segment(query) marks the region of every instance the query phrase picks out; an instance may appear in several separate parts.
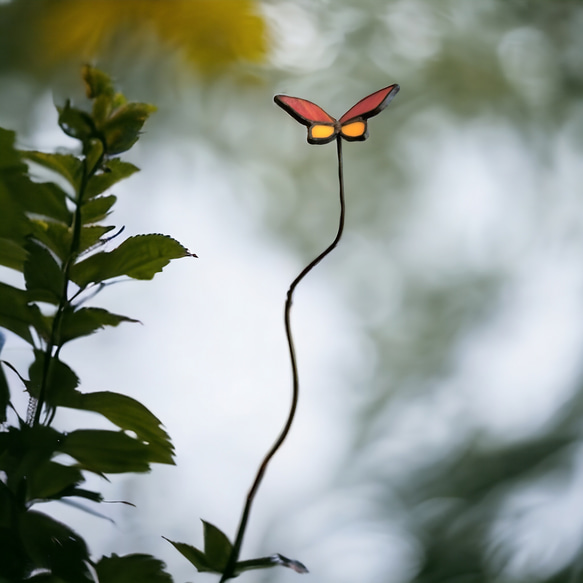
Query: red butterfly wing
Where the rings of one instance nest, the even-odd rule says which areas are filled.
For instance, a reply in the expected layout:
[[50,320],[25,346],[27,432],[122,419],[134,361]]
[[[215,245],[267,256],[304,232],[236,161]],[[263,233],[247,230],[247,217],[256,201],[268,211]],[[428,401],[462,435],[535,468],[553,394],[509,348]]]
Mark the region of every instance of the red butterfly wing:
[[390,103],[400,89],[399,84],[393,84],[374,93],[362,99],[342,116],[339,121],[342,124],[350,120],[358,118],[365,120],[378,114]]
[[329,124],[334,124],[336,120],[329,115],[321,108],[317,105],[307,100],[300,98],[283,95],[276,95],[273,100],[299,122],[308,127],[318,123]]

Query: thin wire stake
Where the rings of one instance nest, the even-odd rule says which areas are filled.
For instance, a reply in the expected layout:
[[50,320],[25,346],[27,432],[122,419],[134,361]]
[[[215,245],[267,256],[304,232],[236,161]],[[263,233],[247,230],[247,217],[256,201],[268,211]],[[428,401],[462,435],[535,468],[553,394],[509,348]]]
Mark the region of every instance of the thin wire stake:
[[223,583],[235,576],[235,571],[252,505],[269,463],[284,442],[291,428],[296,412],[299,396],[299,380],[296,357],[291,327],[291,311],[294,291],[307,274],[327,256],[338,245],[344,229],[345,215],[345,205],[342,150],[342,141],[339,133],[336,138],[337,144],[338,170],[340,210],[337,233],[331,244],[306,266],[291,283],[287,293],[284,312],[285,329],[289,350],[292,372],[292,401],[286,422],[280,434],[264,458],[260,465],[253,483],[248,493],[240,521],[234,545],[225,569],[219,583]]

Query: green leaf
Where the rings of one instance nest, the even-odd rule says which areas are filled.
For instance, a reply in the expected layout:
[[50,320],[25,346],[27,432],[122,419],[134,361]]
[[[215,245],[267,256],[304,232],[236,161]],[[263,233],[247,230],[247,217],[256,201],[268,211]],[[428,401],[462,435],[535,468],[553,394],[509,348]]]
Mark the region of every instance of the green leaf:
[[85,83],[85,88],[87,97],[94,100],[92,114],[93,119],[98,126],[102,124],[109,116],[114,106],[113,102],[114,96],[114,88],[110,77],[101,71],[88,65],[84,65],[82,72],[82,76]]
[[18,243],[12,239],[8,238],[0,237],[0,265],[2,265],[20,271],[22,271],[27,254],[24,248]]
[[31,217],[37,218],[42,217],[68,224],[71,219],[71,212],[67,209],[66,194],[54,183],[35,183],[24,173],[16,173],[9,170],[1,170],[0,175],[0,207],[2,211],[0,215],[0,237],[11,240],[19,246],[24,247],[27,237],[31,231]]
[[110,209],[115,203],[117,199],[113,194],[108,196],[102,196],[91,199],[85,204],[82,206],[81,211],[82,224],[85,225],[98,222],[106,218],[110,213]]
[[[71,488],[63,491],[60,497],[78,497],[93,501],[98,503],[103,502],[103,496],[99,493],[84,489],[78,488]],[[87,509],[80,508],[91,514],[104,518],[109,519],[103,515]],[[132,506],[132,504],[126,503]]]
[[140,169],[129,162],[124,162],[116,158],[107,161],[103,170],[95,174],[89,179],[85,192],[84,199],[88,200],[104,192],[118,182],[131,176]]
[[139,323],[139,321],[125,316],[114,314],[102,308],[81,308],[74,311],[69,309],[64,312],[62,322],[59,339],[60,345],[79,337],[90,335],[106,326],[116,326],[123,322]]
[[[232,549],[232,545],[224,533],[209,523],[203,521],[205,535],[205,552],[185,543],[175,542],[165,537],[161,537],[170,543],[200,572],[224,573]],[[287,558],[280,554],[237,562],[234,571],[234,577],[246,571],[283,566],[291,569],[298,573],[308,573],[308,569],[299,561]]]
[[173,464],[174,449],[168,435],[161,425],[160,420],[151,413],[144,405],[128,396],[111,392],[100,392],[85,394],[74,392],[66,395],[57,405],[65,407],[90,411],[103,415],[110,421],[122,429],[134,432],[140,440],[148,444],[155,453],[155,462],[160,463]]
[[227,536],[219,529],[210,523],[202,520],[203,524],[204,538],[204,552],[209,564],[218,572],[224,572],[233,547]]
[[17,251],[18,247],[24,247],[26,238],[30,233],[30,214],[49,217],[66,222],[70,220],[71,214],[67,207],[66,195],[57,185],[49,183],[36,183],[29,178],[27,165],[22,162],[22,154],[13,148],[14,134],[0,129],[0,238],[12,241],[12,245],[4,244],[4,248],[7,255],[5,262],[11,267],[18,268],[23,265],[20,261],[22,252]]
[[3,481],[0,480],[0,529],[10,526],[15,514],[18,510],[18,505],[10,490]]
[[67,434],[59,449],[60,451],[69,455],[78,461],[80,468],[99,473],[148,472],[150,463],[158,460],[153,460],[148,445],[123,433],[103,430],[77,430]]
[[72,154],[67,154],[47,153],[36,151],[23,151],[22,156],[59,174],[66,179],[68,183],[72,186],[75,192],[79,192],[78,191],[83,173],[83,166],[82,161]]
[[70,254],[72,234],[71,228],[63,223],[49,220],[33,219],[31,223],[33,237],[49,249],[64,263]]
[[91,138],[83,142],[83,153],[85,157],[85,171],[87,177],[95,173],[99,168],[104,156],[104,145],[100,138]]
[[57,184],[50,182],[45,182],[39,183],[33,182],[26,176],[17,187],[17,193],[22,202],[22,208],[24,212],[36,215],[40,215],[63,223],[67,225],[72,224],[72,213],[67,206],[67,195]]
[[31,427],[23,424],[21,428],[9,427],[7,431],[0,433],[0,470],[6,472],[8,486],[13,493],[21,495],[31,473],[42,464],[52,458],[62,439],[62,434],[47,426],[38,425]]
[[106,147],[108,155],[116,155],[128,150],[137,142],[141,130],[145,122],[152,113],[156,111],[156,107],[151,104],[131,102],[118,107],[99,128],[105,137]]
[[95,566],[98,577],[100,583],[128,583],[132,582],[147,583],[171,583],[172,579],[170,575],[165,572],[165,564],[161,561],[149,555],[141,554],[135,554],[120,556],[113,554],[109,557],[102,557]]
[[33,303],[29,305],[32,321],[32,326],[42,340],[49,343],[54,317],[51,315],[47,316],[42,313],[38,305]]
[[0,214],[0,237],[7,241],[11,241],[20,248],[23,249],[27,237],[30,233],[30,220],[27,215],[24,206],[25,201],[22,193],[32,189],[30,184],[24,176],[16,175],[8,176],[2,171],[0,171],[0,208],[3,210]]
[[82,68],[82,76],[85,86],[86,96],[91,99],[104,95],[113,97],[114,89],[111,79],[106,73],[90,65],[84,65]]
[[283,566],[291,569],[300,574],[309,573],[308,569],[299,561],[287,558],[280,554],[275,554],[270,556],[238,562],[235,568],[235,576],[245,571]]
[[70,490],[84,481],[83,474],[79,468],[67,466],[49,460],[36,466],[28,476],[28,487],[27,500],[44,500],[54,498],[60,498],[62,493]]
[[0,282],[0,327],[4,328],[13,332],[25,340],[30,344],[33,344],[30,329],[34,322],[34,317],[31,309],[28,305],[27,292]]
[[10,169],[15,170],[20,173],[26,172],[26,165],[22,162],[20,154],[15,148],[16,133],[13,131],[4,129],[0,127],[0,170]]
[[117,248],[110,252],[99,252],[73,266],[71,270],[71,279],[82,288],[93,282],[100,282],[124,275],[137,279],[152,279],[156,273],[161,271],[171,260],[193,255],[173,238],[158,234],[132,236],[126,240]]
[[58,305],[64,292],[64,274],[52,255],[46,248],[31,240],[26,245],[28,257],[24,265],[24,275],[26,283],[27,293],[27,297],[29,301],[38,301],[50,303]]
[[203,520],[204,540],[204,552],[188,544],[172,541],[164,537],[169,542],[192,564],[196,567],[199,572],[208,572],[223,573],[225,569],[233,547],[227,536],[215,526]]
[[[45,394],[46,404],[50,407],[56,407],[63,400],[73,393],[79,384],[79,378],[69,366],[54,356],[51,358],[45,390]],[[29,381],[27,385],[30,395],[38,399],[44,375],[46,353],[40,350],[34,350],[35,359],[29,368]]]
[[81,232],[79,246],[79,252],[81,253],[90,249],[100,243],[103,236],[113,230],[116,227],[112,226],[91,225],[82,227]]
[[88,140],[95,135],[96,131],[93,121],[90,115],[84,111],[71,107],[70,101],[67,99],[65,106],[57,109],[59,113],[58,123],[62,130],[68,135],[84,142]]
[[10,583],[23,581],[27,573],[34,567],[31,563],[22,545],[18,532],[17,516],[20,510],[19,505],[16,501],[15,497],[0,479],[0,550],[0,581],[3,583]]
[[162,537],[175,547],[199,572],[219,572],[209,562],[205,554],[198,549],[185,543],[177,542],[171,540],[165,537]]
[[49,569],[53,575],[61,577],[66,581],[75,581],[75,583],[93,582],[86,564],[89,560],[88,549],[83,539],[66,525],[42,513],[34,511],[28,511],[21,515],[19,523],[19,531],[25,549],[37,567]]

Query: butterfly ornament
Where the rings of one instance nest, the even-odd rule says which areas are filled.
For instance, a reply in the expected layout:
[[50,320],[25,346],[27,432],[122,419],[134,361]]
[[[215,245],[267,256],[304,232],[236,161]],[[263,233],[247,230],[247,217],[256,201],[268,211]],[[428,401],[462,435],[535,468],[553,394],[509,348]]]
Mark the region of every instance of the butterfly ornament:
[[274,102],[282,108],[299,122],[308,128],[307,141],[311,144],[326,144],[340,136],[348,141],[365,141],[368,137],[367,119],[377,115],[386,108],[398,92],[400,88],[398,84],[393,84],[369,95],[361,100],[337,120],[331,116],[316,104],[305,99],[283,95],[275,95]]
[[253,502],[270,461],[285,441],[293,423],[299,398],[299,375],[291,326],[291,311],[295,289],[314,267],[333,251],[340,241],[343,233],[345,220],[345,204],[342,153],[342,139],[349,141],[365,141],[368,136],[367,120],[384,110],[399,91],[399,85],[394,84],[375,92],[361,100],[337,120],[328,114],[317,105],[305,99],[283,95],[274,96],[275,102],[300,123],[308,127],[307,141],[311,144],[326,144],[336,139],[337,145],[340,212],[336,234],[332,242],[309,263],[301,271],[291,283],[286,296],[284,315],[284,320],[292,373],[292,399],[287,419],[280,433],[260,464],[252,485],[247,496],[236,535],[226,562],[221,568],[222,574],[219,583],[224,583],[235,576],[244,569],[269,567],[277,564],[289,567],[298,572],[307,572],[305,566],[298,561],[287,559],[279,554],[256,560],[239,562],[239,557]]

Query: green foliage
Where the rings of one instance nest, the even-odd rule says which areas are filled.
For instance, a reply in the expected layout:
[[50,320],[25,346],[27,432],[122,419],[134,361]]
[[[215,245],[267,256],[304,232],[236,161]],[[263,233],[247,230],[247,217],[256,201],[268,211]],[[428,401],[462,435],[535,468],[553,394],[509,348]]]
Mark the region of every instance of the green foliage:
[[209,572],[222,573],[225,569],[233,546],[226,535],[215,526],[203,520],[204,542],[204,552],[194,547],[184,543],[174,542],[167,539],[184,557],[196,567],[199,572]]
[[129,238],[111,252],[97,252],[86,259],[76,264],[71,271],[71,279],[81,287],[85,288],[92,283],[99,283],[117,277],[125,275],[138,279],[152,279],[170,260],[185,256],[186,250],[175,240],[165,235],[141,235]]
[[[0,128],[0,264],[22,275],[21,287],[0,282],[0,327],[19,336],[31,346],[32,362],[27,372],[17,370],[13,364],[0,360],[0,476],[0,581],[52,581],[76,583],[95,580],[88,566],[92,565],[102,583],[137,581],[160,583],[171,581],[161,562],[147,555],[110,556],[93,562],[84,539],[64,524],[33,508],[39,503],[74,497],[100,503],[102,494],[81,488],[87,471],[101,475],[131,472],[149,472],[152,463],[173,464],[174,448],[160,421],[145,406],[125,395],[106,391],[88,394],[79,391],[80,380],[71,367],[59,358],[64,344],[102,329],[137,320],[86,304],[109,282],[120,278],[151,279],[172,260],[193,255],[173,238],[157,234],[132,236],[107,252],[104,247],[111,244],[113,226],[101,224],[108,218],[117,198],[106,191],[119,181],[132,175],[138,168],[115,157],[136,143],[142,126],[154,108],[148,104],[128,103],[123,95],[116,93],[107,75],[88,66],[82,70],[88,96],[93,102],[91,114],[66,103],[59,111],[59,124],[65,133],[81,142],[80,152],[66,154],[16,150],[14,132]],[[81,428],[64,434],[52,425],[58,407],[95,412],[109,420],[117,428],[112,430]],[[30,401],[26,415],[20,413],[11,401],[11,388],[5,371],[9,370],[28,393]],[[41,166],[59,181],[33,182],[25,162]],[[6,337],[0,332],[0,350]]]
[[[204,544],[204,551],[185,543],[172,541],[163,536],[200,572],[211,572],[219,574],[224,574],[227,568],[229,560],[233,551],[233,545],[222,531],[213,525],[203,520]],[[308,573],[307,568],[298,561],[289,559],[279,554],[266,557],[236,562],[232,574],[233,578],[246,571],[281,566],[290,568],[298,573]]]

